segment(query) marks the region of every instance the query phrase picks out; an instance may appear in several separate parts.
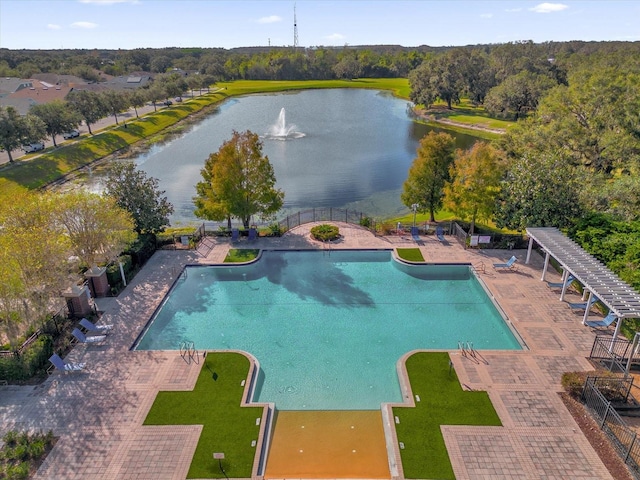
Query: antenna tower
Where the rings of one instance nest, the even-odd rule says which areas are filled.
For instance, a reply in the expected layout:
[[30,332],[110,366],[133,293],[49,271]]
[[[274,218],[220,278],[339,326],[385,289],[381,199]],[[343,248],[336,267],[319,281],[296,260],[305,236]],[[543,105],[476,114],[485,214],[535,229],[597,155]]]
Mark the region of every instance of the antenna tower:
[[294,45],[293,43],[294,49],[297,49],[298,45],[298,32],[297,28],[296,9],[296,5],[294,2]]

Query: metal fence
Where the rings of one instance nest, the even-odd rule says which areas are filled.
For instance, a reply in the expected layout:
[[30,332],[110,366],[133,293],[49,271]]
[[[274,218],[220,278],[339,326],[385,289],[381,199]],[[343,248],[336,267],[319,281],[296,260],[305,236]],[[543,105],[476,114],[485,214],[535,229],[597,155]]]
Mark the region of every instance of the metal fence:
[[328,208],[315,208],[298,212],[288,216],[277,223],[283,233],[302,224],[323,221],[330,221],[343,222],[362,226],[368,229],[375,234],[376,230],[375,221],[362,212],[351,210],[330,207]]
[[622,373],[626,372],[626,363],[629,361],[638,363],[637,352],[632,353],[632,342],[625,339],[619,338],[614,339],[609,336],[597,336],[594,341],[589,359],[600,364],[612,372]]
[[583,402],[596,418],[602,431],[610,438],[616,451],[627,465],[636,480],[640,480],[640,441],[637,441],[637,433],[629,428],[614,408],[612,404],[599,389],[604,386],[611,387],[615,385],[614,379],[621,383],[617,388],[622,392],[631,388],[632,380],[620,378],[615,379],[603,377],[587,377],[583,391],[582,398]]

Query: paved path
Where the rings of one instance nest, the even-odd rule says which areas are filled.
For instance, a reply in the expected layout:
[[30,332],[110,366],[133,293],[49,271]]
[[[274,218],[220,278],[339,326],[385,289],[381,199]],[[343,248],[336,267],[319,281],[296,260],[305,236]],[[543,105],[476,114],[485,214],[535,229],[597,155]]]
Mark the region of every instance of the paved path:
[[[101,323],[115,323],[117,328],[104,347],[76,345],[66,360],[87,362],[90,371],[75,375],[54,374],[37,387],[0,386],[0,435],[11,429],[51,430],[61,438],[36,475],[37,480],[136,479],[184,479],[199,436],[200,426],[143,427],[142,423],[158,390],[193,388],[199,368],[186,364],[177,352],[146,352],[128,350],[183,267],[189,263],[217,263],[222,261],[230,246],[229,239],[219,239],[205,259],[193,251],[158,251],[118,298],[98,299],[99,309],[104,312]],[[427,262],[469,262],[486,270],[479,274],[529,348],[518,352],[482,352],[483,361],[473,361],[454,351],[451,356],[461,382],[468,388],[487,390],[503,423],[502,427],[446,426],[442,428],[457,479],[538,479],[542,478],[607,479],[611,477],[559,398],[561,373],[565,371],[592,369],[586,359],[594,338],[594,331],[581,325],[581,317],[568,308],[540,279],[543,259],[534,253],[531,265],[524,265],[525,251],[465,250],[454,240],[445,246],[429,235],[420,247]],[[392,248],[417,246],[410,237],[376,237],[360,227],[340,225],[344,238],[330,248]],[[296,228],[279,239],[260,238],[250,245],[254,248],[328,248],[309,237],[309,224]],[[505,261],[513,252],[518,258],[518,270],[514,272],[495,272],[491,264],[495,261]]]

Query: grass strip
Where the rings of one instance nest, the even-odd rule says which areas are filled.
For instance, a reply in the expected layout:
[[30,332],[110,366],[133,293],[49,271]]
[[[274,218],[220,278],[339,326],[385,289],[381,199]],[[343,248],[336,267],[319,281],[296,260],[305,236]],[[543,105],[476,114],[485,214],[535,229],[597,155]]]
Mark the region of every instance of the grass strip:
[[424,262],[424,258],[419,248],[397,248],[396,250],[399,257],[404,260],[412,262]]
[[413,394],[421,397],[414,408],[406,407],[395,407],[392,412],[399,420],[396,429],[398,440],[405,445],[400,451],[405,478],[422,478],[455,479],[440,427],[442,425],[466,425],[501,426],[500,420],[486,392],[482,391],[463,391],[454,369],[450,365],[449,355],[445,352],[420,352],[410,356],[405,363]]
[[193,391],[160,391],[157,396],[145,420],[143,425],[204,425],[186,478],[224,478],[217,461],[212,458],[213,452],[222,452],[226,455],[221,464],[229,478],[250,478],[257,447],[251,447],[251,442],[258,439],[259,427],[256,423],[256,419],[262,416],[263,409],[259,407],[240,407],[244,390],[240,383],[246,379],[249,371],[249,361],[244,355],[228,352],[210,352],[201,363],[201,371]]
[[251,261],[258,257],[260,249],[230,249],[227,254],[224,260],[224,263],[242,263]]

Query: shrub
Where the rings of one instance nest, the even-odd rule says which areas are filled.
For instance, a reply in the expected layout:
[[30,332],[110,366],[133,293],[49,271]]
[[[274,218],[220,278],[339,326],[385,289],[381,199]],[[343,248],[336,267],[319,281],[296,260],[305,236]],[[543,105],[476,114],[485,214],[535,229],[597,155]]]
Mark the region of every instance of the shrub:
[[582,395],[583,389],[587,376],[594,375],[594,372],[566,372],[562,374],[561,382],[562,386],[573,398],[578,398]]
[[282,235],[282,230],[279,223],[274,223],[269,226],[270,237],[271,236],[276,236],[278,237]]
[[322,224],[311,228],[311,234],[314,239],[321,241],[331,241],[336,239],[340,236],[338,227],[333,225],[326,224]]
[[370,217],[364,216],[366,217],[362,217],[359,222],[360,226],[362,226],[368,228],[370,227],[372,223],[372,219]]
[[39,337],[24,350],[21,355],[13,355],[9,357],[0,357],[0,378],[4,379],[10,382],[18,382],[26,380],[39,374],[44,374],[47,365],[48,359],[53,352],[53,341],[49,335],[44,334]]

